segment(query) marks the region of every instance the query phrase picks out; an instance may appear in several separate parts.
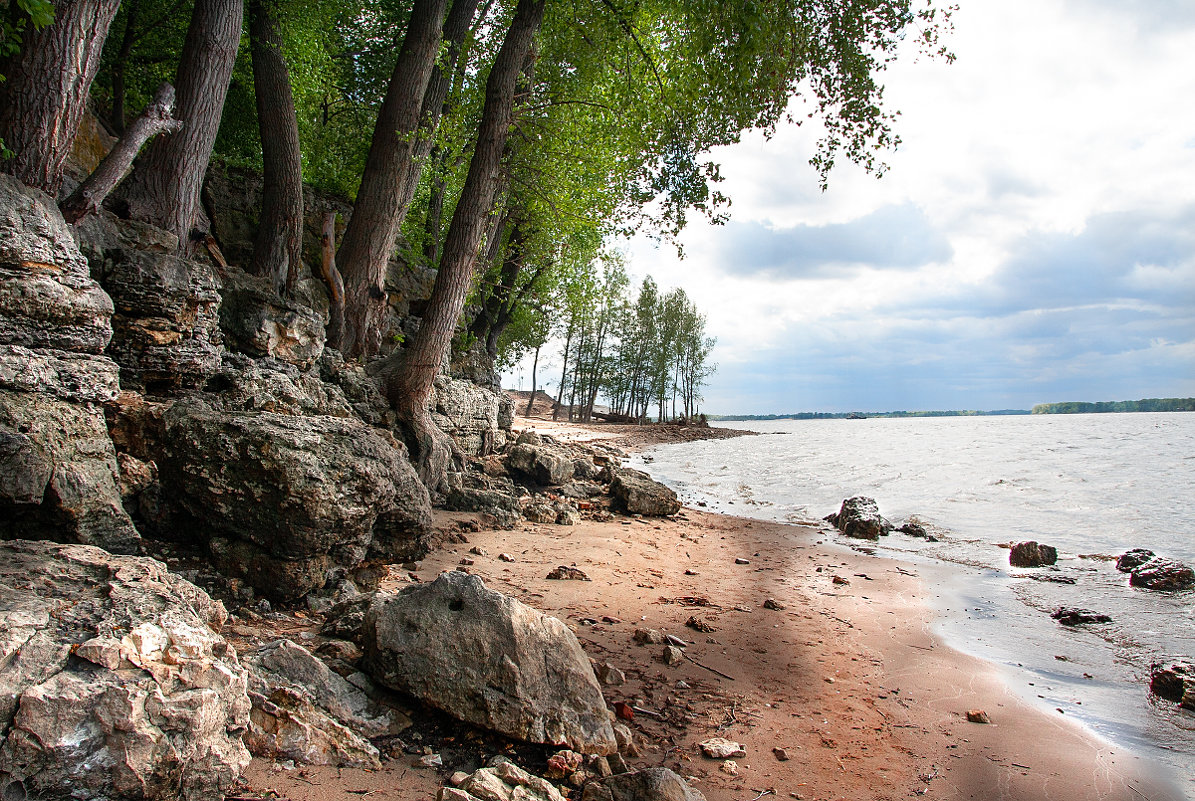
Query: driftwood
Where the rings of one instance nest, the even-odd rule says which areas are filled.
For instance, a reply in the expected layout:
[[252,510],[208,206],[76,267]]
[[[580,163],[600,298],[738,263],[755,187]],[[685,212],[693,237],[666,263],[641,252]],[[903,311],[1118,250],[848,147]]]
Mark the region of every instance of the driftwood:
[[327,333],[327,343],[339,349],[344,330],[345,294],[344,282],[335,262],[335,228],[336,212],[330,211],[325,214],[321,238],[321,270],[323,279],[328,286],[330,298],[329,311],[330,318]]
[[163,83],[158,89],[150,103],[139,117],[130,124],[112,149],[95,170],[71,195],[60,204],[60,209],[66,221],[73,224],[89,214],[97,212],[106,197],[121,181],[141,149],[151,138],[160,133],[173,133],[181,130],[183,122],[172,117],[176,90],[168,83]]

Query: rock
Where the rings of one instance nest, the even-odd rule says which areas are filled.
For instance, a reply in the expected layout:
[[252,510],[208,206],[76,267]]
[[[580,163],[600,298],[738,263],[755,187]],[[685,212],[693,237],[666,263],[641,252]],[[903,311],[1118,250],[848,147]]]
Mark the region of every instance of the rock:
[[429,406],[433,422],[443,431],[451,436],[466,455],[473,456],[487,455],[504,446],[509,432],[509,421],[504,429],[499,418],[503,396],[487,388],[466,380],[457,380],[441,375],[436,378]]
[[121,502],[115,450],[107,432],[102,403],[114,399],[118,391],[118,367],[106,357],[46,349],[37,350],[0,344],[0,433],[10,455],[0,457],[0,464],[11,467],[0,481],[0,538],[50,539],[94,545],[113,552],[135,552],[140,537]]
[[511,493],[496,490],[461,487],[450,491],[445,502],[445,508],[454,511],[475,512],[492,516],[499,528],[512,529],[522,517],[522,508],[519,499]]
[[705,801],[704,795],[692,788],[677,774],[666,768],[652,768],[634,772],[617,774],[586,785],[581,796],[581,801]]
[[550,503],[544,502],[534,502],[526,506],[523,510],[523,515],[528,521],[539,523],[555,523],[557,516],[557,511]]
[[829,515],[825,519],[849,537],[874,540],[886,535],[892,530],[892,525],[880,515],[877,504],[873,499],[861,496],[854,496],[843,501],[839,512]]
[[965,716],[968,722],[980,724],[990,724],[991,721],[988,715],[985,711],[976,709],[966,711]]
[[1173,591],[1190,589],[1195,586],[1195,570],[1179,562],[1161,557],[1155,557],[1132,570],[1130,577],[1130,585],[1149,589]]
[[1128,573],[1152,559],[1156,556],[1153,551],[1146,549],[1137,548],[1127,551],[1116,559],[1116,568],[1118,571]]
[[1011,546],[1009,557],[1010,565],[1014,567],[1030,568],[1056,564],[1057,559],[1057,550],[1051,546],[1038,544],[1034,541],[1024,541]]
[[843,586],[850,585],[850,581],[844,577],[836,575],[833,575],[831,579],[833,585],[841,585]]
[[721,737],[715,737],[700,743],[699,746],[703,754],[707,757],[713,759],[741,758],[746,756],[746,752],[742,745]]
[[712,633],[717,629],[707,621],[693,614],[685,623],[685,626],[699,632],[706,633]]
[[633,634],[633,639],[636,644],[641,645],[652,645],[664,643],[664,635],[659,631],[652,629],[636,629]]
[[633,731],[625,724],[619,722],[614,724],[613,728],[616,740],[618,752],[624,754],[633,758],[638,755],[638,750],[635,744]]
[[159,465],[161,486],[198,525],[196,533],[207,538],[212,555],[222,569],[245,580],[272,600],[295,599],[326,584],[328,570],[338,565],[355,569],[374,548],[393,553],[396,544],[374,542],[374,527],[380,515],[387,514],[394,534],[404,529],[414,538],[431,528],[430,498],[406,458],[404,447],[387,434],[353,419],[217,410],[198,397],[178,401],[164,416],[166,451]]
[[624,684],[626,680],[625,673],[621,670],[607,662],[597,666],[596,674],[602,684],[609,686],[619,686]]
[[218,321],[221,298],[218,279],[211,264],[182,259],[170,254],[129,249],[108,251],[102,263],[94,272],[114,301],[113,338],[108,353],[120,364],[122,383],[125,388],[138,388],[154,393],[171,393],[200,387],[220,364],[221,338]]
[[1150,691],[1163,698],[1180,703],[1185,708],[1195,710],[1195,665],[1183,662],[1178,662],[1167,665],[1154,664],[1151,669]]
[[647,516],[672,516],[680,510],[681,505],[674,491],[662,484],[653,480],[645,473],[627,468],[623,468],[615,471],[610,487],[610,493],[621,509],[630,514],[641,514]]
[[583,571],[575,567],[562,565],[557,567],[545,577],[550,580],[569,580],[592,581]]
[[412,695],[460,719],[527,742],[556,744],[587,753],[608,754],[616,749],[610,718],[592,667],[572,632],[559,620],[535,611],[518,601],[486,588],[479,577],[453,571],[441,574],[433,583],[411,587],[396,596],[379,596],[366,612],[363,664],[379,683]]
[[268,356],[305,370],[313,366],[323,353],[326,338],[323,313],[302,302],[281,297],[269,279],[248,274],[232,267],[226,273],[219,312],[219,321],[227,346],[231,349],[256,357]]
[[112,337],[113,301],[90,276],[88,265],[52,198],[6,175],[0,175],[0,346],[13,345],[29,348],[49,348],[80,353],[101,354]]
[[675,646],[665,646],[661,656],[663,663],[669,666],[674,666],[684,661],[684,654],[683,650]]
[[379,593],[372,592],[357,595],[337,603],[327,612],[324,623],[320,630],[321,635],[347,640],[360,647],[363,643],[366,612]]
[[343,725],[324,710],[312,703],[311,698],[300,689],[292,686],[273,687],[255,681],[250,695],[253,704],[249,729],[245,736],[245,744],[254,755],[276,760],[288,759],[298,764],[374,768],[380,768],[379,752],[373,745]]
[[568,526],[578,525],[581,520],[581,516],[578,510],[574,507],[560,503],[557,508],[557,514],[555,522],[557,525]]
[[774,757],[779,761],[789,761],[790,756],[786,749],[779,747],[774,747],[772,750]]
[[549,446],[520,443],[510,448],[507,458],[508,467],[529,477],[541,485],[550,486],[563,485],[573,477],[574,465],[571,457]]
[[718,767],[722,772],[732,776],[738,775],[738,765],[736,761],[732,760],[726,760]]
[[739,557],[734,560],[736,565],[749,565],[750,561],[747,559]]
[[254,358],[238,353],[225,353],[218,368],[208,379],[205,390],[211,400],[225,409],[237,411],[261,411],[300,416],[326,416],[348,418],[355,416],[355,408],[338,385],[324,382],[315,370],[304,371],[291,364],[271,358]]
[[780,602],[769,598],[764,601],[762,608],[777,611],[782,611],[787,608],[786,604]]
[[419,758],[418,765],[422,767],[438,768],[443,766],[443,759],[441,754],[434,753],[432,754],[427,754]]
[[222,797],[250,760],[241,738],[250,718],[246,673],[229,644],[217,633],[227,618],[223,606],[152,559],[116,556],[92,547],[41,542],[18,541],[0,544],[0,794],[5,798],[141,799],[199,801]]
[[545,779],[532,775],[507,760],[503,759],[488,767],[477,770],[458,786],[455,790],[480,801],[565,801],[564,797],[554,785]]
[[502,562],[508,563],[512,563],[516,561],[514,557],[509,554],[505,553],[498,553],[497,559]]
[[584,762],[584,755],[571,750],[562,750],[548,758],[545,776],[550,779],[565,779],[582,769]]
[[1108,615],[1078,608],[1061,607],[1050,616],[1063,625],[1070,626],[1085,624],[1096,624],[1112,622],[1112,618]]

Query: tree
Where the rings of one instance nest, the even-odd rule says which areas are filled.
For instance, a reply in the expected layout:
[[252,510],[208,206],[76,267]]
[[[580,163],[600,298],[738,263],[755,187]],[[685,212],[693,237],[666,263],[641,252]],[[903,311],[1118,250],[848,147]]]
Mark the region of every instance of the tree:
[[20,23],[6,25],[5,38],[22,36],[20,47],[3,69],[5,79],[0,85],[0,136],[9,157],[0,161],[0,168],[28,185],[56,195],[85,107],[91,83],[95,75],[109,27],[121,0],[60,0],[54,8],[39,0],[20,2],[12,1],[8,10]]
[[254,247],[253,272],[270,277],[278,291],[292,291],[301,267],[304,210],[301,157],[297,118],[288,69],[282,50],[283,42],[279,28],[277,0],[250,0],[250,39],[257,113],[263,160],[262,209]]
[[446,472],[450,449],[445,435],[433,426],[428,407],[433,382],[447,353],[470,286],[475,260],[497,190],[502,156],[514,117],[516,85],[531,56],[534,38],[543,21],[546,0],[519,0],[513,19],[487,78],[485,101],[471,164],[448,230],[431,296],[415,339],[389,371],[386,380],[387,396],[410,434],[409,445],[419,473],[429,487],[439,487]]
[[196,0],[177,72],[177,115],[184,125],[180,133],[157,138],[138,160],[133,174],[121,189],[131,216],[165,229],[177,235],[180,253],[188,251],[191,231],[199,208],[199,196],[219,127],[225,99],[242,32],[243,0]]

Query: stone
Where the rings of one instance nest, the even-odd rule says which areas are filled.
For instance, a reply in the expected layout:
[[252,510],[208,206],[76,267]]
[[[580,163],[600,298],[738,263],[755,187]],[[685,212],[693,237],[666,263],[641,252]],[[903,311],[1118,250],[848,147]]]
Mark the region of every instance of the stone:
[[1163,698],[1180,703],[1183,707],[1195,711],[1195,665],[1184,662],[1176,662],[1168,665],[1156,664],[1151,666],[1150,692]]
[[546,577],[548,580],[568,580],[591,581],[591,579],[581,570],[575,567],[562,565],[552,570]]
[[581,801],[705,801],[704,796],[685,782],[679,775],[666,768],[653,768],[644,770],[613,775],[587,784],[582,791]]
[[565,801],[564,797],[552,783],[543,778],[535,776],[504,759],[488,767],[479,769],[454,789],[480,801]]
[[497,526],[506,529],[513,528],[522,517],[522,507],[518,498],[510,493],[497,490],[462,487],[451,489],[445,501],[445,507],[453,511],[474,512],[492,516]]
[[548,524],[556,522],[557,516],[557,511],[550,503],[544,502],[534,502],[527,505],[523,510],[523,517],[532,522]]
[[749,559],[739,557],[734,560],[735,565],[749,565],[750,563]]
[[7,474],[0,482],[0,539],[50,539],[94,545],[115,552],[132,553],[137,549],[139,535],[121,502],[116,454],[107,431],[102,402],[115,398],[118,390],[118,367],[106,357],[46,349],[34,350],[17,346],[0,346],[0,429],[11,455],[0,459],[19,473]]
[[847,536],[861,539],[878,540],[880,536],[885,536],[893,529],[892,524],[881,516],[875,500],[862,496],[854,496],[843,501],[839,511],[824,518]]
[[625,673],[621,670],[607,662],[598,666],[596,670],[597,675],[602,684],[609,686],[618,686],[623,685],[626,681]]
[[790,759],[790,755],[786,749],[779,747],[773,747],[772,752],[777,761],[787,761]]
[[113,555],[94,547],[17,540],[0,544],[0,796],[6,798],[138,799],[200,801],[224,796],[251,758],[241,739],[250,718],[246,672],[231,647],[218,632],[228,618],[223,606],[155,560]]
[[484,456],[492,453],[506,443],[510,423],[503,430],[499,417],[502,396],[490,389],[466,380],[457,380],[441,375],[436,378],[429,404],[432,420],[440,429],[451,436],[467,456]]
[[741,758],[747,755],[742,745],[721,737],[715,737],[699,743],[699,747],[704,755],[709,758],[714,759]]
[[1057,550],[1051,546],[1040,544],[1034,541],[1025,541],[1013,545],[1010,550],[1009,561],[1011,566],[1024,568],[1037,567],[1056,564],[1057,558]]
[[219,323],[227,345],[230,349],[255,357],[270,357],[306,370],[312,367],[324,351],[326,337],[323,314],[299,300],[281,297],[268,278],[248,274],[239,269],[231,268],[225,274],[219,316]]
[[618,753],[625,754],[633,758],[638,755],[638,750],[634,740],[634,732],[625,724],[620,722],[616,722],[613,727],[617,745]]
[[272,687],[258,682],[250,693],[253,706],[250,715],[250,726],[243,740],[253,755],[275,760],[290,760],[297,764],[371,768],[376,769],[381,766],[379,753],[375,747],[312,702],[310,696],[291,686]]
[[1155,590],[1175,591],[1195,588],[1195,569],[1176,561],[1160,557],[1155,557],[1132,570],[1130,577],[1130,585]]
[[665,665],[672,666],[678,665],[684,661],[684,653],[682,649],[675,646],[670,645],[665,647],[661,655],[661,658]]
[[968,722],[980,724],[990,724],[991,722],[990,718],[984,710],[976,709],[966,711],[965,716]]
[[548,758],[545,776],[550,779],[565,779],[582,769],[584,762],[584,755],[571,750],[566,749],[557,752]]
[[1128,573],[1152,559],[1155,555],[1153,551],[1141,548],[1137,548],[1127,551],[1116,559],[1116,568],[1118,571]]
[[320,373],[314,370],[303,370],[291,364],[270,357],[254,358],[238,353],[226,353],[205,386],[205,392],[226,409],[240,411],[261,411],[300,416],[326,416],[347,418],[355,416],[355,409],[338,385],[323,382]]
[[610,487],[610,494],[615,500],[619,508],[629,514],[640,514],[646,516],[672,516],[680,510],[681,505],[674,491],[650,478],[646,473],[628,468],[623,468],[615,471]]
[[507,457],[507,464],[510,469],[523,474],[542,485],[549,486],[556,486],[564,484],[572,478],[574,469],[573,461],[569,455],[550,446],[519,443],[510,448]]
[[785,610],[787,608],[786,604],[770,598],[764,601],[763,608],[768,610],[781,611]]
[[514,557],[507,553],[498,553],[497,559],[502,562],[509,563],[513,563],[517,560]]
[[90,275],[88,265],[52,198],[38,190],[30,188],[8,175],[0,175],[0,345],[14,345],[30,348],[48,348],[96,355],[103,352],[112,336],[113,301]]
[[738,774],[738,763],[734,760],[727,759],[719,767],[720,771],[727,774],[727,775],[734,776]]
[[1112,622],[1112,616],[1083,609],[1066,607],[1061,607],[1050,616],[1063,625],[1070,626],[1107,623]]
[[129,249],[108,251],[101,266],[92,270],[114,301],[113,336],[108,352],[120,365],[123,386],[160,394],[171,394],[200,387],[220,364],[221,340],[218,317],[221,300],[219,281],[211,264],[183,259],[169,254]]
[[581,520],[580,512],[573,506],[560,503],[557,507],[557,513],[555,523],[562,526],[571,526],[578,525]]
[[649,645],[660,644],[664,642],[664,635],[659,631],[652,629],[636,629],[633,634],[633,639],[636,644],[641,645]]
[[396,543],[374,543],[374,526],[382,514],[388,515],[392,533],[417,537],[431,529],[430,498],[406,458],[405,448],[388,434],[353,419],[220,410],[201,398],[186,398],[174,404],[164,416],[165,452],[158,466],[162,488],[194,522],[195,535],[207,538],[210,551],[221,569],[244,580],[272,600],[292,600],[323,586],[332,567],[357,568],[374,548],[393,554]]
[[396,595],[378,596],[366,611],[363,666],[380,684],[412,695],[462,720],[523,741],[558,745],[587,753],[608,754],[617,749],[610,718],[594,672],[577,639],[564,623],[486,587],[480,578],[454,571],[441,574],[433,583],[413,586]]

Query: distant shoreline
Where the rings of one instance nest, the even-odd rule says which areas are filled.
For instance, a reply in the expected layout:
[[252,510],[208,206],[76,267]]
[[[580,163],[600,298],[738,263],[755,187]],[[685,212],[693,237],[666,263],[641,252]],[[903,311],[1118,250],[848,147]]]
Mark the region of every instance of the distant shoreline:
[[1056,414],[1163,412],[1185,412],[1195,411],[1195,398],[1150,398],[1132,401],[1081,402],[1077,401],[1037,404],[1032,409],[968,410],[897,411],[875,412],[808,412],[761,415],[706,415],[709,421],[748,421],[836,419],[897,418],[947,417],[966,416],[996,416]]

